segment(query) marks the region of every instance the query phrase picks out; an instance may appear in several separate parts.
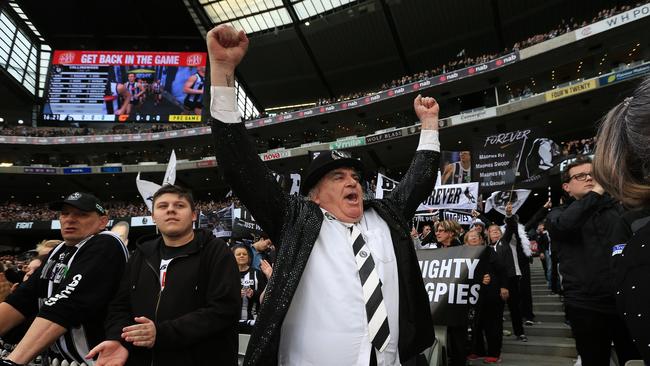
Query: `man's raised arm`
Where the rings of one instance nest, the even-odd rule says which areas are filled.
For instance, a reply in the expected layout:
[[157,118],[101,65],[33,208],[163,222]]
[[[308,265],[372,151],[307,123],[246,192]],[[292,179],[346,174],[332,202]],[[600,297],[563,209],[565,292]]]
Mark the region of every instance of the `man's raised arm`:
[[435,183],[440,154],[440,146],[438,134],[438,124],[439,106],[434,98],[418,95],[414,101],[414,110],[421,123],[421,128],[420,141],[414,158],[408,170],[397,187],[391,194],[391,199],[396,202],[402,209],[402,213],[406,220],[410,220],[419,205],[432,191]]
[[213,136],[215,140],[215,155],[226,180],[236,195],[247,208],[259,224],[269,235],[274,242],[279,242],[279,233],[282,227],[287,196],[260,158],[241,120],[238,110],[234,85],[235,70],[247,52],[249,41],[243,31],[237,31],[229,25],[220,25],[207,32],[207,45],[210,61],[210,78],[211,82],[209,106]]

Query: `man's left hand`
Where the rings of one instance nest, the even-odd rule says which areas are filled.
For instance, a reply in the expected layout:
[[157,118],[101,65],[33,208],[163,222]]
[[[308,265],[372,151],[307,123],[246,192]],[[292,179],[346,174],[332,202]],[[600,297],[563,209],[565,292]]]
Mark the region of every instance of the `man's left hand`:
[[138,317],[134,318],[136,324],[123,328],[123,332],[121,336],[125,341],[133,343],[133,345],[142,347],[151,348],[154,346],[156,337],[156,326],[152,321],[145,317]]
[[439,106],[435,99],[431,97],[423,97],[419,94],[414,101],[414,109],[416,114],[418,118],[422,124],[421,128],[424,130],[438,130],[439,128],[438,120],[439,110]]

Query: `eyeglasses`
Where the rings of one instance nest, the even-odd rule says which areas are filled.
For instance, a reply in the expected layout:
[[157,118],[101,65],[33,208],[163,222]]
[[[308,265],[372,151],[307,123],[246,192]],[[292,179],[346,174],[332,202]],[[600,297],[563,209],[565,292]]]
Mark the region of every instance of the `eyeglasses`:
[[435,232],[445,232],[448,231],[442,228],[437,228]]
[[569,178],[569,181],[573,179],[575,179],[578,181],[584,181],[586,180],[588,176],[593,179],[593,176],[591,172],[588,172],[584,173],[579,173],[574,175]]

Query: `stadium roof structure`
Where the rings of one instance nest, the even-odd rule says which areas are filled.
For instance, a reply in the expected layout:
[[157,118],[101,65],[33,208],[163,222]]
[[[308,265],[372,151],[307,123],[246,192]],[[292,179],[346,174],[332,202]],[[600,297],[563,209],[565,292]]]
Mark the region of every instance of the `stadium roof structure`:
[[515,43],[536,34],[544,33],[556,27],[562,19],[591,19],[599,11],[613,6],[613,1],[599,0],[580,1],[560,0],[539,1],[527,0],[299,0],[118,0],[111,2],[65,0],[53,2],[22,2],[23,10],[54,49],[178,50],[204,50],[203,36],[206,30],[217,24],[229,23],[248,32],[251,39],[250,51],[238,70],[238,78],[259,109],[313,102],[319,98],[329,98],[368,89],[376,89],[383,83],[402,76],[430,69],[454,59],[461,53],[471,57],[501,52]]

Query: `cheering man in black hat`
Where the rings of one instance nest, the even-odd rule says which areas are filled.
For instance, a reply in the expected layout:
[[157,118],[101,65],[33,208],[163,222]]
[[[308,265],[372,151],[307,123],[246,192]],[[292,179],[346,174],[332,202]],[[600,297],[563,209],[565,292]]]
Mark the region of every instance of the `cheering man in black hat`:
[[75,192],[63,200],[50,205],[51,209],[60,211],[59,220],[64,241],[53,249],[44,263],[0,305],[0,336],[25,320],[35,316],[34,321],[22,339],[7,359],[0,360],[0,365],[25,365],[49,347],[48,355],[51,360],[57,359],[62,362],[83,364],[85,354],[93,347],[104,339],[103,323],[108,303],[117,289],[128,255],[124,246],[117,235],[104,230],[108,222],[107,212],[100,201],[92,194]]
[[409,222],[418,206],[432,190],[439,158],[438,125],[439,107],[434,99],[418,96],[414,102],[414,109],[422,124],[420,143],[410,168],[388,199],[364,201],[360,180],[363,164],[343,151],[323,152],[312,161],[301,187],[302,196],[290,196],[284,193],[257,155],[237,111],[233,74],[249,46],[246,35],[227,25],[219,25],[208,33],[207,42],[211,65],[211,120],[218,162],[233,190],[273,241],[278,251],[273,273],[246,354],[245,365],[398,365],[407,363],[433,343],[434,335],[428,299],[409,232]]

